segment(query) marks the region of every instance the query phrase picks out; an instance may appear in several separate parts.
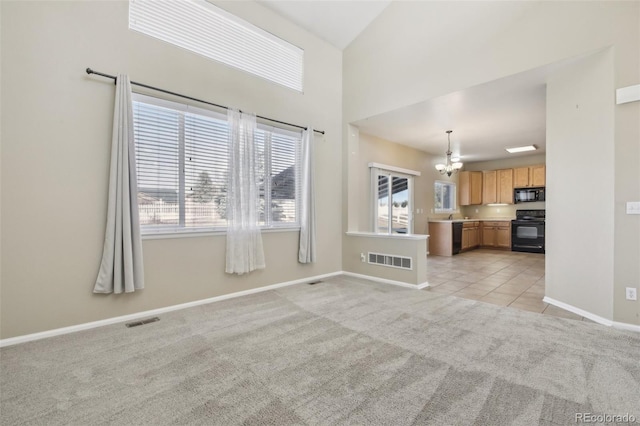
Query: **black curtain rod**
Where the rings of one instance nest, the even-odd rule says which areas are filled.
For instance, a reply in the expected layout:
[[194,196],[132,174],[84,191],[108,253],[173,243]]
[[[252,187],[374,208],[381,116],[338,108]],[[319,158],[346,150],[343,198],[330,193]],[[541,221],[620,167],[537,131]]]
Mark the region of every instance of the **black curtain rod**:
[[[174,92],[159,88],[141,83],[130,81],[131,84],[175,96],[183,98],[228,110],[229,107],[202,100],[200,99],[184,95]],[[301,126],[286,122],[257,115],[255,117],[265,120],[305,130],[307,130],[307,127]],[[90,68],[86,68],[86,74],[93,74],[112,79],[116,81],[118,77],[95,71]],[[324,135],[325,131],[313,129],[316,132]]]

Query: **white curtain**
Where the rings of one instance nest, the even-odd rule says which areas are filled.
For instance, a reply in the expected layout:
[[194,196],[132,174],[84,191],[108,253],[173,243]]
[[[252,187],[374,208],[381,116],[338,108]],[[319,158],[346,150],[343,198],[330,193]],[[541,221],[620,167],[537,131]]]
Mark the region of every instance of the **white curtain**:
[[102,260],[93,293],[112,293],[133,292],[144,288],[143,256],[138,213],[136,171],[131,88],[128,75],[117,75],[111,154],[107,220]]
[[301,223],[299,247],[299,255],[298,259],[300,263],[311,263],[316,261],[316,226],[315,203],[314,170],[314,130],[310,127],[303,131],[302,137],[301,156],[301,218],[300,223]]
[[256,127],[256,116],[230,109],[228,113],[229,131],[229,167],[227,201],[227,222],[226,273],[242,274],[265,268],[265,263],[261,232],[259,226],[259,195],[257,177],[258,173],[254,135]]

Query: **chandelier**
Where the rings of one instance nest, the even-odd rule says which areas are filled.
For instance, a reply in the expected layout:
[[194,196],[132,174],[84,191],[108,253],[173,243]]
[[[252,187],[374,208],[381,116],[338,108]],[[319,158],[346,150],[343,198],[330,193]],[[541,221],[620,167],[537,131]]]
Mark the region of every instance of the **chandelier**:
[[446,159],[446,164],[438,164],[434,167],[443,175],[445,174],[450,177],[453,174],[457,173],[462,167],[464,163],[458,162],[452,163],[451,158],[452,153],[450,149],[450,135],[452,132],[452,130],[447,130],[446,132],[448,136],[448,149],[446,153],[447,161]]

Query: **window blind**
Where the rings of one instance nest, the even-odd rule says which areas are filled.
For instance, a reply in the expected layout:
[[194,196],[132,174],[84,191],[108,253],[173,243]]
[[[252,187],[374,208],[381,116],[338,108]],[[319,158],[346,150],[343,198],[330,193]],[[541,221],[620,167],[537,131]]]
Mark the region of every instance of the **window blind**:
[[[229,174],[228,147],[229,128],[225,115],[202,109],[134,93],[134,135],[136,151],[140,221],[143,232],[209,231],[226,228],[227,179]],[[297,227],[299,218],[300,180],[300,134],[282,129],[260,125],[255,132],[255,143],[258,173],[258,186],[260,193],[260,225],[264,227]]]
[[176,1],[154,0],[131,0],[129,4],[129,28],[263,78],[301,92],[303,88],[303,72],[304,54],[303,50],[203,0],[186,0]]

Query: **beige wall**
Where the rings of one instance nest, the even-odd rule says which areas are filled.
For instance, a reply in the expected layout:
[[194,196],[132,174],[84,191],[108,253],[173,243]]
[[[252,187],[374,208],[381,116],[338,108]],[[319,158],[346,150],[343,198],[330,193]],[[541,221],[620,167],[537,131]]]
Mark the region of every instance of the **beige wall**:
[[[347,235],[344,240],[343,255],[343,269],[348,272],[415,285],[427,283],[427,238],[415,239],[399,237],[387,237],[356,235]],[[372,264],[361,261],[361,254],[367,256],[369,251],[381,254],[408,257],[412,259],[412,269],[408,270]]]
[[[640,2],[595,1],[591,2],[392,2],[378,18],[345,50],[343,60],[344,113],[345,124],[479,84],[607,48],[612,48],[610,94],[617,88],[637,84],[640,79]],[[640,287],[640,224],[637,216],[624,215],[624,202],[640,199],[640,132],[638,128],[639,104],[616,106],[611,98],[608,107],[613,116],[610,138],[597,140],[590,138],[591,143],[581,146],[589,158],[603,151],[606,161],[598,167],[598,173],[614,170],[614,178],[606,190],[613,195],[604,211],[604,224],[613,234],[613,272],[605,274],[611,296],[599,301],[599,293],[584,296],[591,299],[582,306],[599,306],[593,309],[618,321],[640,325],[640,301],[629,304],[624,299],[622,286]],[[572,193],[559,189],[557,180],[559,176],[549,172],[551,164],[560,164],[552,158],[553,152],[547,148],[547,185],[553,190],[549,193],[565,201],[571,199]],[[569,234],[560,234],[548,241],[549,258],[558,244],[574,245]],[[562,164],[564,174],[581,173],[579,152],[575,158]],[[575,207],[582,212],[589,212],[593,198],[587,203],[583,198]],[[568,126],[564,131],[574,135],[580,134],[579,128],[574,134]],[[604,256],[605,272],[610,259]],[[571,96],[557,101],[572,102]],[[614,309],[612,314],[610,307],[612,297]],[[571,224],[562,222],[566,230]],[[613,149],[613,158],[606,157]]]
[[[305,49],[305,78],[303,95],[129,30],[127,1],[14,2],[1,1],[2,94],[2,175],[1,338],[5,338],[73,325],[341,270],[341,169],[335,166],[341,164],[341,52],[253,2],[221,2],[223,8]],[[83,73],[85,67],[112,74],[127,73],[134,80],[302,125],[310,124],[327,132],[325,137],[316,137],[317,151],[318,263],[304,266],[297,263],[297,232],[264,233],[267,269],[243,277],[224,275],[224,236],[147,240],[143,242],[147,288],[132,295],[108,296],[91,294],[101,256],[105,222],[114,82]]]
[[357,197],[353,204],[357,213],[358,231],[371,231],[371,182],[369,164],[371,162],[417,171],[422,175],[414,177],[414,234],[427,234],[427,223],[429,217],[445,217],[449,215],[438,215],[431,213],[434,206],[434,182],[437,180],[457,182],[457,176],[448,177],[440,175],[435,169],[435,164],[439,159],[421,151],[366,134],[360,133],[359,140],[359,154],[354,162],[357,172],[357,185],[359,190],[354,192]]
[[[546,291],[547,296],[608,319],[613,319],[614,271],[614,192],[610,190],[614,185],[614,120],[613,51],[609,50],[590,57],[555,75],[547,84],[547,130],[548,152],[547,174],[555,190],[547,195],[547,211],[549,218],[546,223],[547,236]],[[573,164],[570,169],[565,164]]]

